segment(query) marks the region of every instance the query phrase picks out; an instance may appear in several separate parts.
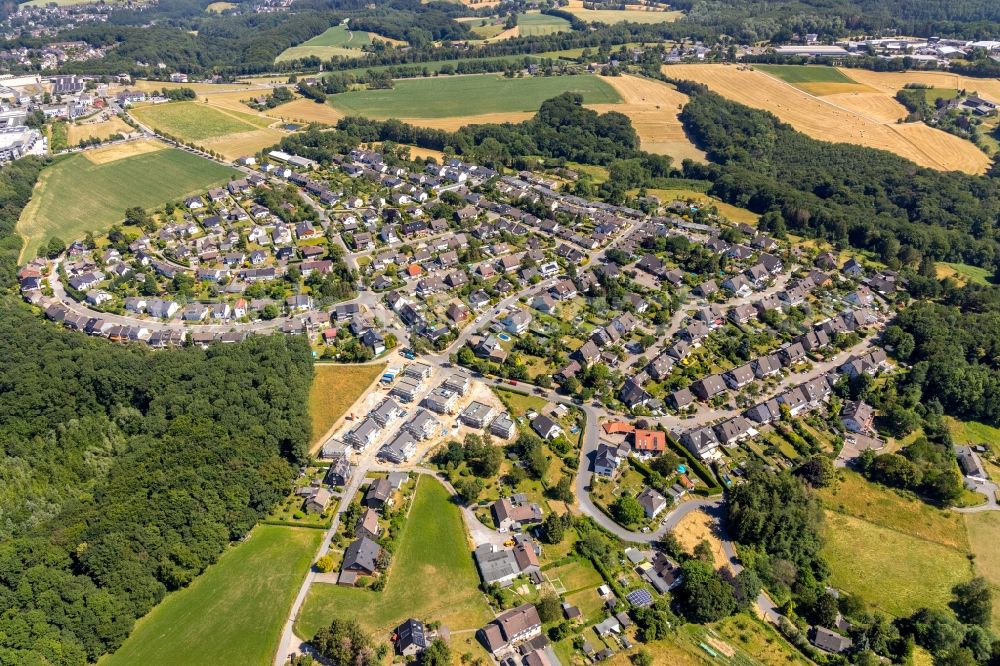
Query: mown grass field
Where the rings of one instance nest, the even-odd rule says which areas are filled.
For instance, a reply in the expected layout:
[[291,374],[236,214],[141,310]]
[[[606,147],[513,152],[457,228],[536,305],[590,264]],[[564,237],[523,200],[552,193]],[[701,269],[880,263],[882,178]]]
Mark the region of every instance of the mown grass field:
[[312,427],[312,444],[319,444],[322,437],[353,404],[360,396],[384,371],[386,364],[356,365],[316,364],[314,379],[310,390],[309,405]]
[[945,417],[948,427],[956,444],[985,444],[991,447],[994,452],[1000,452],[1000,429],[983,423],[972,421],[964,421],[950,417]]
[[100,661],[101,666],[144,664],[170,665],[269,664],[279,643],[281,631],[302,578],[308,570],[323,535],[322,530],[264,525],[258,525],[244,543],[233,546],[188,587],[171,594],[140,621],[122,647],[115,653]]
[[307,639],[336,618],[356,618],[366,630],[384,640],[391,628],[410,616],[426,621],[441,620],[452,632],[452,648],[459,654],[470,650],[478,654],[473,631],[494,617],[478,587],[479,581],[459,507],[453,503],[447,489],[432,477],[421,475],[388,575],[386,586],[381,592],[323,584],[312,585],[296,624],[296,634]]
[[279,62],[313,56],[323,59],[328,59],[334,56],[357,56],[356,50],[372,43],[368,32],[350,31],[345,25],[338,25],[330,28],[318,35],[298,45],[289,48],[278,55],[275,62]]
[[465,76],[399,80],[391,90],[374,90],[354,91],[331,96],[330,104],[343,114],[360,115],[376,118],[442,118],[460,116],[537,111],[542,102],[565,92],[581,93],[586,103],[615,103],[621,100],[613,88],[598,77],[589,75],[518,78],[507,78],[491,74]]
[[786,82],[793,84],[806,83],[855,83],[852,79],[835,67],[800,65],[755,65],[756,68],[775,76]]
[[517,22],[520,36],[542,36],[571,30],[571,25],[568,21],[560,17],[534,12],[517,14]]
[[255,115],[223,111],[203,103],[195,102],[175,102],[151,105],[137,106],[131,112],[139,121],[150,127],[187,141],[198,141],[258,130],[265,119],[257,120]]
[[858,473],[842,469],[839,481],[829,487],[821,489],[818,493],[826,508],[864,520],[877,526],[898,531],[916,538],[922,539],[964,552],[969,550],[969,540],[960,514],[936,508],[919,500],[905,497],[890,489],[867,481]]
[[874,90],[855,81],[842,71],[833,67],[812,65],[760,65],[755,67],[760,70],[778,78],[802,90],[812,94],[821,96],[848,93],[860,93],[875,92]]
[[[16,230],[27,242],[21,257],[33,257],[40,244],[55,235],[67,242],[83,237],[88,230],[100,234],[123,219],[125,209],[132,206],[153,208],[224,183],[237,171],[177,149],[168,149],[159,144],[136,142],[112,147],[120,158],[97,164],[89,156],[100,156],[100,151],[75,154],[57,162],[43,171],[30,203],[21,214]],[[155,147],[151,152],[140,152],[150,146]],[[140,153],[128,156],[130,150]]]
[[826,542],[823,552],[832,572],[830,584],[849,593],[858,594],[874,606],[894,616],[903,617],[922,607],[946,608],[952,597],[951,589],[958,583],[967,580],[974,574],[965,552],[844,514],[827,510],[826,515]]

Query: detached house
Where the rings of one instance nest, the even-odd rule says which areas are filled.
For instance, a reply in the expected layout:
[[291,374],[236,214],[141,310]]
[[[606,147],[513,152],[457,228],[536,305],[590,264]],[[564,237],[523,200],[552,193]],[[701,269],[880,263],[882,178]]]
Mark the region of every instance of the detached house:
[[842,423],[847,430],[851,432],[865,434],[871,432],[874,419],[874,410],[866,403],[862,401],[846,401],[842,409],[840,417]]

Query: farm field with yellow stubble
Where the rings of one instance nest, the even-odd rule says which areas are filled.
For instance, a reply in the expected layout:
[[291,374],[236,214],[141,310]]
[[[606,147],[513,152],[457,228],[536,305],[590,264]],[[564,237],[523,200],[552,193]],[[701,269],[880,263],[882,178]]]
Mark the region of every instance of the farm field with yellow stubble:
[[[892,98],[899,89],[884,81],[879,88],[860,70],[844,70],[856,86],[844,93],[844,82],[826,81],[793,83],[761,70],[712,64],[708,65],[673,65],[664,67],[664,73],[673,78],[690,80],[705,84],[712,90],[739,103],[771,112],[803,133],[820,140],[850,143],[889,151],[923,166],[941,170],[957,170],[972,174],[983,174],[989,166],[990,158],[969,141],[919,123],[896,124],[896,119],[905,115],[905,109]],[[818,95],[810,89],[833,94]],[[942,84],[955,82],[942,80]]]

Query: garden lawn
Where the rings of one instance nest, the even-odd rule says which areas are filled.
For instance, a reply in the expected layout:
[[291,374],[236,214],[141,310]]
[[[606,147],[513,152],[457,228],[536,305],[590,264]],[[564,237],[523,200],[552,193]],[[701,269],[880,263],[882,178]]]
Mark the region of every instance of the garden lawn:
[[826,510],[826,542],[822,552],[831,569],[830,584],[852,594],[858,594],[874,606],[896,617],[908,616],[921,607],[946,608],[952,597],[951,589],[958,583],[968,580],[972,575],[970,563],[965,552],[879,526],[864,520]]
[[356,618],[366,630],[384,640],[391,628],[409,617],[417,617],[426,622],[440,620],[452,631],[453,648],[459,653],[475,649],[474,631],[494,617],[478,587],[479,578],[471,556],[471,549],[459,509],[446,489],[433,477],[421,475],[417,483],[415,496],[390,568],[385,588],[380,592],[331,584],[312,585],[296,624],[296,633],[301,637],[311,637],[335,618]]
[[33,257],[40,244],[55,235],[68,243],[84,236],[88,230],[98,234],[105,232],[113,225],[122,221],[127,207],[138,206],[149,209],[202,192],[211,187],[221,185],[238,172],[230,168],[177,149],[157,149],[153,151],[125,157],[97,165],[84,154],[76,154],[60,160],[43,171],[30,202],[22,213],[16,230],[27,241],[22,257]]
[[170,594],[145,617],[138,622],[130,636],[118,651],[100,661],[101,666],[141,664],[174,665],[269,664],[279,643],[281,631],[298,588],[312,561],[323,535],[322,530],[263,525],[253,529],[246,541],[229,549],[187,588]]
[[320,444],[324,435],[354,403],[361,395],[384,371],[386,364],[356,365],[345,365],[316,363],[314,367],[315,373],[310,392],[309,405],[312,427],[312,444]]
[[535,112],[544,101],[566,92],[580,93],[587,104],[608,104],[620,102],[620,98],[612,87],[597,76],[586,75],[516,78],[508,78],[491,74],[397,80],[393,89],[353,91],[330,96],[329,103],[344,114],[365,116],[375,118],[440,118],[466,116],[492,113]]
[[858,518],[881,527],[894,530],[910,536],[940,544],[963,552],[969,550],[969,539],[960,514],[936,508],[919,500],[905,497],[889,488],[869,482],[856,472],[841,469],[839,480],[831,486],[820,490],[819,495],[826,508]]
[[598,587],[604,580],[589,560],[579,559],[560,566],[545,570],[545,576],[552,581],[559,580],[568,593]]
[[500,387],[495,387],[494,390],[500,399],[508,409],[513,417],[518,417],[523,416],[529,411],[541,412],[547,403],[546,399],[533,395],[525,395],[513,390],[506,390]]
[[233,113],[228,113],[201,102],[174,102],[134,107],[131,112],[140,122],[159,131],[187,141],[197,141],[257,130],[259,126]]

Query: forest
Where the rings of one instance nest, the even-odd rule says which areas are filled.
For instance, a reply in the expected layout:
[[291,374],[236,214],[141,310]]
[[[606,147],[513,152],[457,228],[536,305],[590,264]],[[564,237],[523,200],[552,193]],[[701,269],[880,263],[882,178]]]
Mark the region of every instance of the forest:
[[685,177],[712,180],[711,193],[728,202],[769,216],[764,224],[773,232],[790,231],[880,253],[885,261],[896,259],[904,265],[917,265],[924,256],[937,260],[961,262],[994,269],[1000,256],[997,233],[1000,216],[1000,181],[992,177],[977,177],[954,172],[942,173],[916,165],[888,152],[846,144],[834,144],[811,139],[769,113],[731,102],[697,84],[676,81],[680,88],[693,96],[680,115],[688,134],[706,151],[713,165],[684,164]]
[[[54,327],[11,294],[0,297],[0,483],[0,664],[83,665],[118,647],[136,621],[172,590],[185,586],[220,554],[230,541],[242,537],[288,493],[295,469],[306,460],[310,426],[307,404],[312,375],[311,354],[306,339],[288,336],[253,337],[241,344],[156,352],[143,345],[121,346]],[[13,229],[43,162],[30,156],[5,166],[0,175],[0,288],[16,288],[16,263],[22,242]]]
[[169,591],[185,586],[221,553],[231,540],[240,538],[288,492],[294,468],[305,459],[309,432],[307,397],[313,368],[305,339],[283,336],[253,337],[242,344],[162,352],[111,345],[105,341],[57,329],[8,296],[0,302],[0,391],[5,409],[0,413],[3,489],[0,498],[0,604],[0,663],[84,664],[117,647],[128,634],[135,619],[145,614]]

